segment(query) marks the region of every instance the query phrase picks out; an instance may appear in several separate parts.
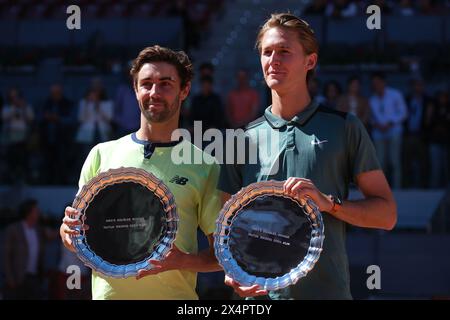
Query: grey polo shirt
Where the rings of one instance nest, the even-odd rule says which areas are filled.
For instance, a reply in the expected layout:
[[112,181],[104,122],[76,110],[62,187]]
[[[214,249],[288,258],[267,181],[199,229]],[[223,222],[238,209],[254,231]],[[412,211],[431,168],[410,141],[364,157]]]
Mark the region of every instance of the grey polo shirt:
[[[299,177],[311,179],[321,192],[347,199],[349,191],[349,184],[356,181],[356,177],[359,173],[381,169],[374,148],[366,129],[357,117],[349,113],[340,112],[312,102],[305,109],[291,120],[287,121],[271,113],[270,105],[266,110],[264,116],[249,124],[245,131],[246,143],[244,164],[222,164],[218,188],[226,193],[234,194],[244,187],[257,181],[274,180],[282,181],[290,177]],[[325,236],[323,252],[314,269],[294,286],[280,292],[281,298],[308,299],[351,299],[348,264],[345,236],[345,223],[324,212],[324,222]],[[243,154],[243,150],[235,151],[235,154]]]

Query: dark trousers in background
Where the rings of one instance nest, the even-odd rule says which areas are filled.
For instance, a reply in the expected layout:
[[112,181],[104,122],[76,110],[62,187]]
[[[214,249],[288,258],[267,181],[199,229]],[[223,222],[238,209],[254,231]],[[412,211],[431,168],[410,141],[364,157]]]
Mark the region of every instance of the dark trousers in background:
[[[72,178],[73,172],[74,170],[68,165],[73,163],[73,147],[67,145],[61,144],[51,144],[46,146],[45,153],[45,183],[56,185],[65,185],[78,182]],[[79,169],[76,174],[79,175]]]
[[4,300],[41,300],[43,296],[42,291],[42,282],[40,276],[28,274],[22,283],[13,288],[6,286],[4,292]]
[[422,134],[408,134],[404,136],[403,143],[403,152],[402,156],[403,166],[403,186],[407,188],[426,188],[428,183],[428,176],[427,172],[429,172],[428,150]]
[[7,158],[8,166],[7,179],[7,183],[14,184],[20,181],[25,181],[27,174],[28,168],[26,143],[22,142],[20,143],[16,143],[12,144],[7,147]]

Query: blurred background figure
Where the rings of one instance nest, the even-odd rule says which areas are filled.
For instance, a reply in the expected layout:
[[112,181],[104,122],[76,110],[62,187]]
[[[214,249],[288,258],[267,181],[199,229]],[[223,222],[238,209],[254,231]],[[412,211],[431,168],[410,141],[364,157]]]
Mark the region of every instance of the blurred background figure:
[[436,100],[435,105],[428,109],[426,124],[428,130],[430,167],[429,184],[431,188],[437,188],[448,187],[450,182],[449,167],[450,123],[450,103],[448,90],[441,90],[436,93]]
[[118,87],[114,104],[114,136],[118,138],[138,130],[140,122],[140,111],[129,73],[129,69],[126,67],[123,73],[122,82]]
[[228,122],[231,128],[239,128],[247,124],[257,118],[260,110],[260,102],[259,93],[254,89],[250,87],[247,72],[244,70],[239,70],[237,74],[236,83],[236,88],[230,91],[227,98],[226,115],[227,113]]
[[28,169],[27,144],[30,132],[30,126],[34,119],[34,113],[32,108],[25,100],[20,92],[17,88],[12,88],[8,91],[6,103],[2,110],[2,130],[3,142],[6,146],[6,150],[8,169],[6,180],[9,183],[19,183],[25,181]]
[[402,146],[403,122],[407,116],[407,109],[402,94],[396,89],[386,86],[385,74],[377,72],[372,75],[372,80],[373,94],[369,100],[372,116],[371,123],[373,127],[372,136],[379,160],[382,167],[389,179],[391,186],[396,189],[401,187],[402,174],[401,155]]
[[323,103],[328,107],[333,109],[337,109],[337,104],[340,97],[342,93],[342,90],[340,85],[337,81],[333,80],[326,83],[324,89],[324,97],[325,99]]
[[405,99],[408,111],[408,117],[404,124],[403,151],[402,164],[403,162],[403,179],[405,187],[414,188],[425,188],[427,183],[426,179],[428,164],[428,149],[426,143],[426,133],[425,128],[426,112],[428,108],[433,108],[433,101],[431,97],[426,94],[425,85],[422,79],[416,78],[411,80],[410,85],[410,92]]
[[43,183],[52,184],[66,184],[70,182],[71,172],[70,174],[71,167],[65,159],[73,157],[73,144],[74,130],[76,127],[76,110],[72,102],[64,94],[62,84],[56,83],[50,87],[49,94],[44,103],[42,110],[42,121],[41,125],[42,143],[42,147],[45,153],[45,171],[43,174]]
[[6,286],[4,289],[4,298],[8,300],[11,299],[27,299],[38,300],[43,298],[42,283],[43,277],[45,242],[45,232],[39,224],[39,220],[40,214],[37,201],[29,199],[22,203],[19,208],[20,221],[8,226],[5,237],[4,254],[4,270],[6,281]]
[[225,128],[225,122],[224,111],[222,101],[219,95],[213,91],[213,78],[209,75],[204,75],[201,79],[201,92],[193,97],[191,101],[191,125],[193,126],[195,121],[202,121],[202,128],[203,132],[211,128],[221,129]]
[[307,81],[308,89],[311,99],[317,103],[322,104],[324,104],[326,99],[325,98],[325,97],[320,94],[320,84],[319,80],[315,77],[308,77]]
[[79,145],[78,154],[79,157],[78,162],[80,168],[83,161],[92,147],[101,142],[109,140],[112,134],[113,109],[113,105],[112,101],[108,100],[105,89],[97,82],[94,82],[84,98],[79,102],[78,117],[79,127],[78,127],[75,140]]
[[209,62],[203,62],[199,67],[199,75],[200,79],[204,76],[209,76],[214,77],[214,65]]
[[360,78],[356,76],[353,76],[348,79],[347,84],[347,92],[343,95],[338,98],[337,103],[337,110],[344,112],[349,112],[355,115],[362,121],[364,125],[368,128],[368,125],[370,113],[370,109],[369,104],[367,98],[362,95],[361,90],[361,85]]

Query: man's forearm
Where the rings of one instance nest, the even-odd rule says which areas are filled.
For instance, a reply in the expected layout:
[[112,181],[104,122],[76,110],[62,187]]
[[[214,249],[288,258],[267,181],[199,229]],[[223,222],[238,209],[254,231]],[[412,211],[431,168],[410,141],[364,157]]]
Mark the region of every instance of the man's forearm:
[[362,200],[350,201],[345,201],[341,207],[337,212],[331,214],[335,217],[348,223],[356,226],[370,228],[376,228],[390,230],[395,226],[397,218],[395,201],[386,199],[379,197],[371,197]]
[[186,254],[183,259],[182,264],[182,268],[190,271],[199,272],[212,272],[221,271],[222,269],[218,263],[213,253],[208,249],[204,249],[206,250],[201,251],[197,254]]

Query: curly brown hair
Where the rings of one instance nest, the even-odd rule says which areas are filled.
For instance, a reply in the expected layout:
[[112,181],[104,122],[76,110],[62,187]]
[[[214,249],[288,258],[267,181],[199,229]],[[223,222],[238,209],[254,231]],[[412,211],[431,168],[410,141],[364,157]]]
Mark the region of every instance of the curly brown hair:
[[175,51],[168,48],[162,47],[158,45],[153,46],[144,48],[133,62],[130,70],[130,74],[133,80],[133,84],[136,89],[138,74],[140,70],[145,63],[156,62],[165,62],[173,65],[176,69],[181,80],[181,84],[180,85],[182,89],[192,80],[193,76],[193,67],[191,62],[187,54],[183,51]]

